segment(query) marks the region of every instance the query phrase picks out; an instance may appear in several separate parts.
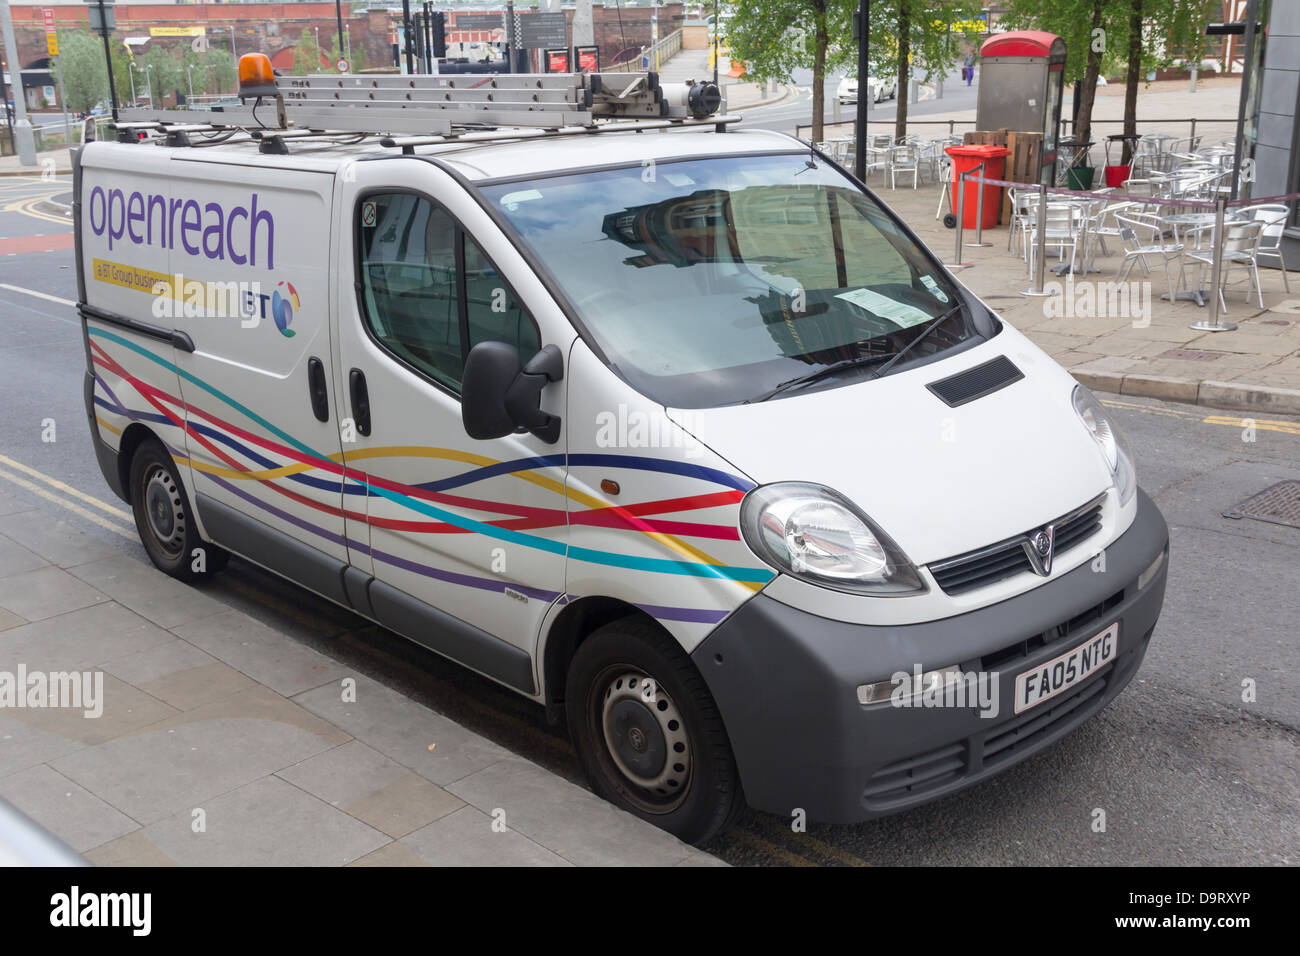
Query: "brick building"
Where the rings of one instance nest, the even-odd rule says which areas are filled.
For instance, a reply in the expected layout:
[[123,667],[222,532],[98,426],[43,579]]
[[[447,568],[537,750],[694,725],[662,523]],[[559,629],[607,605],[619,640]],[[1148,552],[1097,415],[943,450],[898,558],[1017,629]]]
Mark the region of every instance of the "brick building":
[[[136,53],[155,45],[171,47],[192,42],[194,38],[158,35],[174,27],[200,28],[209,45],[233,50],[237,54],[259,51],[269,55],[275,68],[287,71],[293,66],[293,48],[305,31],[313,31],[327,52],[337,32],[335,3],[309,1],[286,3],[116,3],[116,40],[127,42]],[[59,29],[88,29],[86,3],[11,3],[11,9],[28,102],[34,107],[44,96],[50,81],[44,33],[43,10],[52,9]],[[658,34],[661,38],[681,25],[683,6],[678,2],[653,9],[646,7],[593,6],[594,37],[601,50],[601,63],[607,65],[631,57],[651,42],[651,13],[658,14]],[[391,67],[400,36],[401,8],[397,3],[393,9],[350,12],[344,4],[345,49],[364,49],[365,67]],[[505,9],[486,5],[479,10],[449,12],[448,40],[505,41],[504,31],[456,31],[456,20],[460,14]],[[418,0],[411,3],[413,13],[421,7]],[[571,33],[573,11],[567,10]],[[322,70],[333,66],[323,61]]]

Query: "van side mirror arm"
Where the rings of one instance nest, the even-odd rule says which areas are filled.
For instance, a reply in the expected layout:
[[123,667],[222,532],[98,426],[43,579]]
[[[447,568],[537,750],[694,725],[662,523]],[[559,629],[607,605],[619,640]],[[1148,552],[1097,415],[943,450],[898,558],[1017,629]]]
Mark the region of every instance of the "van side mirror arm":
[[557,443],[560,434],[561,419],[542,410],[540,406],[540,395],[545,386],[563,378],[563,356],[558,347],[551,343],[541,349],[522,369],[507,390],[505,398],[505,408],[514,422],[549,444]]
[[522,367],[519,352],[515,346],[499,341],[486,341],[476,345],[469,351],[462,378],[461,399],[462,421],[468,435],[478,441],[499,438],[521,429],[526,429],[551,445],[559,440],[561,419],[541,409],[541,394],[546,385],[563,378],[563,354],[557,346],[549,345],[542,349]]

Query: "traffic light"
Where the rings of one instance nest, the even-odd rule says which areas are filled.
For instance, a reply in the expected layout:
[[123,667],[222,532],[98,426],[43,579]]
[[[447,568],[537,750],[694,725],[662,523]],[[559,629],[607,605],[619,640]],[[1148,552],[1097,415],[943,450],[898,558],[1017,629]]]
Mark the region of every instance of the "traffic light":
[[447,52],[445,14],[435,10],[432,14],[432,45],[434,58],[446,58]]

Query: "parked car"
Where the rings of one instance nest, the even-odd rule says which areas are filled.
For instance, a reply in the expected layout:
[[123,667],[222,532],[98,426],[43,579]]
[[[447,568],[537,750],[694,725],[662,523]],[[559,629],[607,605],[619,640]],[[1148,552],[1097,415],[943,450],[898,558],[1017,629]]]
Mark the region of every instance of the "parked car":
[[[155,136],[146,144],[94,142],[74,155],[78,297],[88,363],[83,388],[95,456],[106,482],[131,507],[145,551],[158,569],[185,581],[215,575],[233,552],[533,700],[567,728],[596,793],[693,843],[715,837],[743,807],[843,824],[897,812],[977,784],[1056,743],[1112,700],[1137,674],[1163,605],[1168,527],[1138,483],[1131,452],[1099,400],[957,279],[893,211],[832,163],[810,161],[808,143],[765,129],[716,132],[717,88],[651,89],[653,74],[574,78],[574,99],[540,109],[644,110],[651,122],[547,133],[536,104],[495,106],[496,122],[532,122],[532,132],[477,127],[474,137],[383,145],[365,106],[331,108],[329,135],[298,138],[232,114],[220,137]],[[191,276],[237,298],[191,308]],[[264,99],[279,94],[256,63],[239,69]],[[185,277],[184,308],[158,280]]]
[[[896,78],[869,77],[870,100],[874,103],[879,103],[886,99],[894,99],[897,94],[897,82]],[[837,88],[837,99],[843,105],[856,104],[859,86],[857,75],[846,75],[840,81]]]

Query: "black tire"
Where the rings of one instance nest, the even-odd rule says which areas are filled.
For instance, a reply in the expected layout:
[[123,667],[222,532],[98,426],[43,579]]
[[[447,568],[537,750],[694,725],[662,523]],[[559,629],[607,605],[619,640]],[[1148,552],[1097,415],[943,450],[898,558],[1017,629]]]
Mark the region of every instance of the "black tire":
[[[566,713],[570,734],[592,789],[605,799],[692,844],[704,843],[726,829],[745,805],[737,768],[721,717],[703,679],[676,641],[649,621],[628,617],[598,629],[580,645],[570,665],[566,681]],[[645,677],[654,683],[647,689]]]
[[943,225],[949,229],[955,229],[957,224],[957,220],[955,215],[951,213],[943,215]]
[[[138,446],[132,459],[130,471],[130,498],[138,532],[144,547],[154,565],[164,573],[184,581],[202,580],[220,571],[228,561],[229,553],[216,545],[203,541],[192,518],[193,511],[170,454],[159,440],[150,437]],[[195,569],[200,549],[202,553],[202,570]]]

